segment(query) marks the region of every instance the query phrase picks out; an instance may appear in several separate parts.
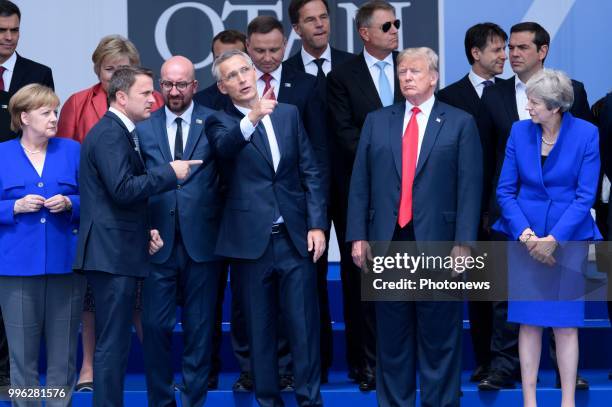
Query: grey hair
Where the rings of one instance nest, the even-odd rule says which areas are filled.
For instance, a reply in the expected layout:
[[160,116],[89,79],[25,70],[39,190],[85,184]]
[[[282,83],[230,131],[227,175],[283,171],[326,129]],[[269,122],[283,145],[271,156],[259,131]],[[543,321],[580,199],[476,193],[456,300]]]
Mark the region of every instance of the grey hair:
[[235,49],[229,50],[223,53],[217,58],[213,61],[211,72],[217,83],[221,82],[223,78],[221,78],[220,66],[222,63],[235,56],[240,56],[245,59],[249,66],[253,66],[252,60],[249,55],[240,50]]
[[558,107],[562,113],[569,110],[573,104],[574,98],[572,83],[568,76],[563,71],[544,68],[533,76],[527,83],[526,92],[528,96],[540,99],[545,103],[547,109],[552,110]]
[[438,62],[439,58],[435,51],[430,48],[426,47],[417,47],[413,48],[407,48],[403,50],[398,54],[396,62],[398,66],[404,59],[412,57],[420,57],[424,58],[427,62],[430,71],[438,72]]
[[363,27],[369,27],[371,23],[372,17],[376,10],[386,10],[392,12],[395,16],[395,10],[393,6],[386,1],[382,0],[372,0],[368,2],[361,5],[356,12],[355,19],[355,23],[358,30]]

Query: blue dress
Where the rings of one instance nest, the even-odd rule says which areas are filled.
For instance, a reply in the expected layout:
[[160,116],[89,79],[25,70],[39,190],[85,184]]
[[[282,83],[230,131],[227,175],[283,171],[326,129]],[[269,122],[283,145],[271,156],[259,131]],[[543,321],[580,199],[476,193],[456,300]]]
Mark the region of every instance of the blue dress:
[[[541,164],[541,127],[530,120],[519,121],[513,125],[506,149],[506,154],[497,189],[497,200],[501,209],[501,218],[493,225],[493,229],[505,234],[509,237],[508,250],[509,300],[508,321],[539,326],[575,327],[584,325],[584,281],[583,272],[586,265],[589,241],[602,238],[590,214],[590,209],[595,199],[599,173],[599,155],[598,132],[595,126],[564,112],[558,138],[545,163]],[[553,253],[557,264],[551,267],[533,260],[524,245],[517,242],[519,236],[528,226],[539,236],[552,235],[561,244]]]

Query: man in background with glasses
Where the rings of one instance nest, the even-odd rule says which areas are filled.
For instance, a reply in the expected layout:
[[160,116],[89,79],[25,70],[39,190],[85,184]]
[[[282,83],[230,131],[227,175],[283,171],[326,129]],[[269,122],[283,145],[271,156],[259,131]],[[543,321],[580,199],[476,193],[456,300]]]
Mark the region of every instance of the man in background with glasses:
[[175,399],[173,381],[172,334],[176,321],[176,303],[177,291],[181,291],[182,309],[183,342],[181,399],[184,405],[197,406],[203,405],[206,397],[211,366],[212,343],[218,282],[223,265],[214,253],[221,211],[221,194],[217,167],[204,132],[204,125],[212,110],[194,103],[192,99],[199,83],[194,79],[194,67],[191,61],[181,56],[173,56],[162,65],[160,87],[166,106],[154,112],[149,119],[137,125],[143,159],[147,168],[153,168],[175,160],[202,160],[203,164],[186,179],[177,183],[175,189],[150,197],[148,207],[151,226],[159,231],[165,244],[162,249],[150,258],[151,272],[145,283],[143,293],[143,345],[149,405],[172,405]]
[[396,18],[394,9],[387,1],[374,0],[363,4],[358,10],[355,19],[359,34],[364,44],[363,52],[332,70],[327,77],[328,97],[327,101],[331,123],[331,143],[334,153],[333,184],[338,186],[338,213],[334,216],[334,220],[341,254],[341,275],[343,291],[344,317],[346,328],[347,352],[347,362],[349,370],[349,378],[358,382],[360,390],[367,391],[375,389],[376,350],[374,309],[371,303],[361,301],[361,280],[360,271],[352,262],[350,243],[345,243],[345,235],[347,220],[348,192],[354,160],[362,126],[368,113],[390,105],[403,99],[395,73],[400,21]]

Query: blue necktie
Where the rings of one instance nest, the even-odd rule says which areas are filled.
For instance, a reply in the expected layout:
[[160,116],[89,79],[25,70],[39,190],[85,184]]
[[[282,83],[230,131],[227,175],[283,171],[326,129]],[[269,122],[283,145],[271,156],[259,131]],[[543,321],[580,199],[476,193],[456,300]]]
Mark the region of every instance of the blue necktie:
[[494,85],[494,82],[490,80],[486,80],[482,82],[484,88],[486,88],[490,86]]
[[394,99],[388,79],[384,71],[385,67],[388,63],[385,61],[380,61],[375,64],[380,71],[379,76],[378,83],[379,91],[379,95],[383,106],[388,106],[392,104]]

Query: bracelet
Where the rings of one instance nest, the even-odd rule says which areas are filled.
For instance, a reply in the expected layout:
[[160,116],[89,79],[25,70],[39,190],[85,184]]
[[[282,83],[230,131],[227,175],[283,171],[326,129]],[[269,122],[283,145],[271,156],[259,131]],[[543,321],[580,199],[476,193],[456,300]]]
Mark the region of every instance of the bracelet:
[[529,233],[529,232],[520,236],[519,239],[520,242],[525,243],[531,239],[534,235],[533,233]]

